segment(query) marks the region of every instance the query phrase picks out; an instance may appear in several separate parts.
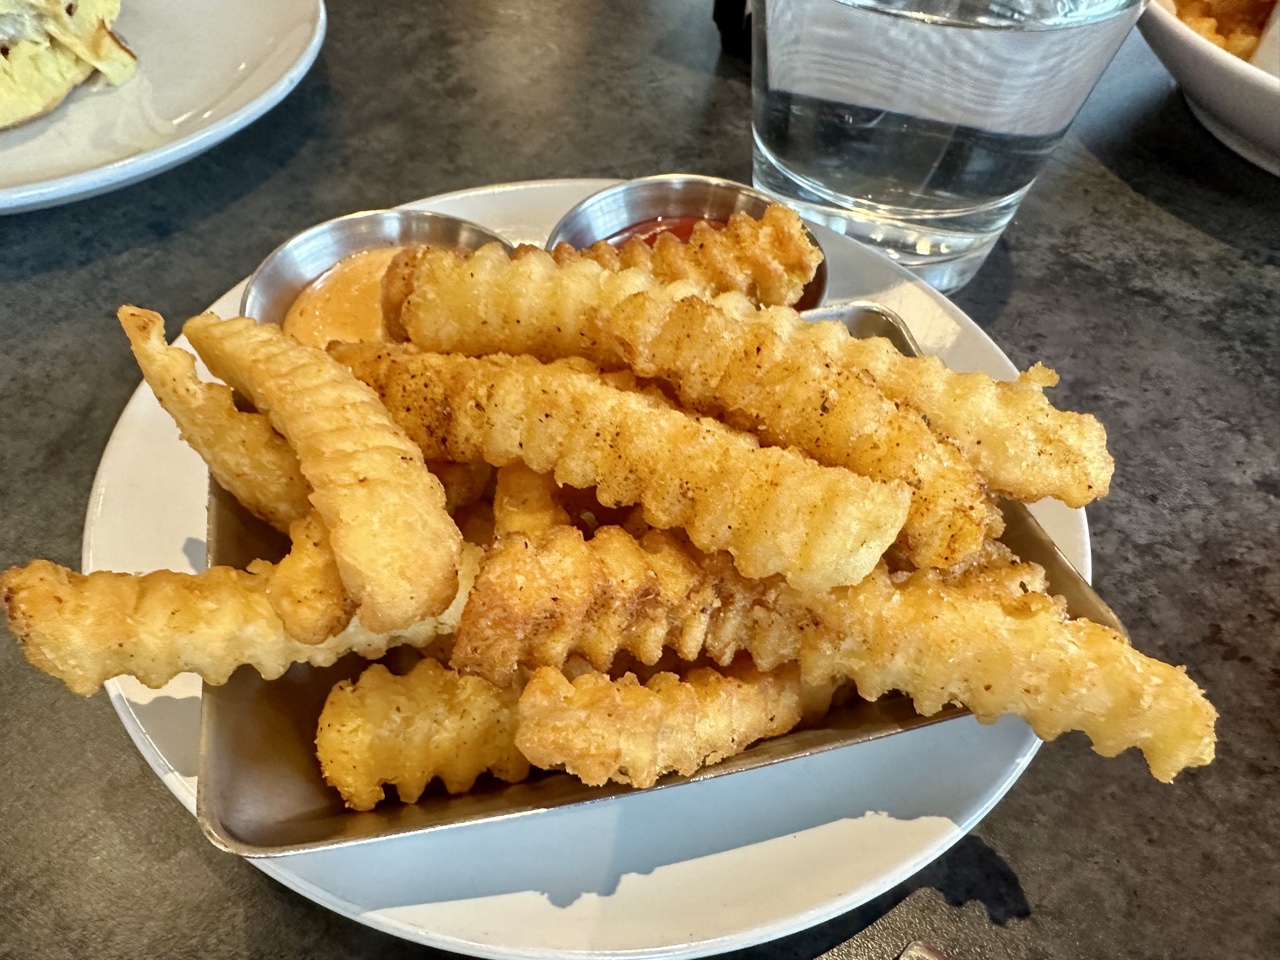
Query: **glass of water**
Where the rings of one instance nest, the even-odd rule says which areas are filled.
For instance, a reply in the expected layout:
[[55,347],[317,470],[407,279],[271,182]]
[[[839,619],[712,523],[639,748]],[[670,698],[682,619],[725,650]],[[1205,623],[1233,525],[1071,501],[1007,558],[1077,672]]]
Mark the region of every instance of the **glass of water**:
[[1146,0],[753,0],[753,174],[756,187],[787,202],[808,218],[876,247],[942,291],[953,291],[967,282],[982,264],[1053,149],[1140,14]]

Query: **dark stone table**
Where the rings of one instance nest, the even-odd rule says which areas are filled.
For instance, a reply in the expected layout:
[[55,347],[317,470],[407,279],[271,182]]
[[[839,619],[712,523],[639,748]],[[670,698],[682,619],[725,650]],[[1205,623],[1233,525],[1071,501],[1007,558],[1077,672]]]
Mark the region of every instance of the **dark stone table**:
[[[1127,42],[987,265],[957,299],[1022,367],[1041,357],[1062,373],[1059,403],[1096,412],[1107,426],[1119,465],[1111,497],[1091,510],[1096,580],[1145,651],[1188,666],[1221,711],[1218,760],[1166,787],[1150,779],[1138,755],[1103,761],[1078,734],[1046,747],[1012,792],[969,838],[902,886],[839,919],[740,956],[890,958],[921,937],[961,960],[1280,956],[1280,374],[1280,183],[1226,151],[1197,124],[1141,38]],[[623,177],[682,169],[749,180],[749,81],[745,63],[721,57],[708,3],[346,2],[332,4],[329,38],[314,70],[276,110],[202,157],[140,185],[58,209],[0,218],[0,566],[41,556],[75,566],[91,478],[111,427],[139,377],[111,312],[122,301],[144,302],[176,321],[203,309],[292,232],[335,215],[488,182],[579,176]],[[136,752],[103,695],[83,701],[29,667],[7,637],[0,648],[0,958],[129,958],[424,957],[433,954],[327,912],[210,845]]]

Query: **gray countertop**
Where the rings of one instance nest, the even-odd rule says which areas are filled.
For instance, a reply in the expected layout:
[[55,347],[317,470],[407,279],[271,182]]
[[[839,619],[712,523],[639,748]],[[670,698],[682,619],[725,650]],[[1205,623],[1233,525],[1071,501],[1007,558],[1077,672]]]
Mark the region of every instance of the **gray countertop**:
[[[927,938],[957,960],[1280,956],[1280,359],[1280,183],[1231,154],[1196,124],[1162,68],[1136,33],[1121,51],[988,263],[957,300],[1022,367],[1041,358],[1062,374],[1058,403],[1095,412],[1107,426],[1118,465],[1112,495],[1091,510],[1096,581],[1144,651],[1187,666],[1220,710],[1218,760],[1166,787],[1153,780],[1136,754],[1104,761],[1076,734],[1046,747],[1004,801],[952,851],[891,892],[831,922],[740,956],[892,958],[913,938]],[[489,182],[576,176],[620,177],[683,170],[750,179],[748,67],[720,55],[708,3],[347,2],[332,4],[329,38],[312,73],[266,118],[183,167],[107,196],[0,221],[0,568],[41,556],[75,567],[91,480],[110,430],[139,377],[112,313],[120,302],[143,302],[177,321],[202,310],[294,231],[336,215]],[[134,749],[103,694],[85,701],[33,670],[6,636],[0,650],[0,957],[172,958],[425,957],[434,954],[323,910],[209,844]]]

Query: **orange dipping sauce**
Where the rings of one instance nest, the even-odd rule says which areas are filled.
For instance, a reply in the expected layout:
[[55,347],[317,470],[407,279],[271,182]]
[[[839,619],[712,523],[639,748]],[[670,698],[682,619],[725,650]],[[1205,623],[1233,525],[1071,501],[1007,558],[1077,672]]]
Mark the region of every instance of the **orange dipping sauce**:
[[669,216],[652,218],[630,226],[605,239],[611,245],[618,246],[635,237],[652,246],[660,234],[671,233],[682,242],[689,242],[694,227],[699,223],[706,223],[715,229],[722,229],[727,226],[727,221],[693,216]]
[[390,262],[400,251],[399,246],[359,252],[337,263],[306,287],[290,307],[283,324],[284,332],[302,343],[323,349],[329,341],[384,340],[381,299],[382,278]]

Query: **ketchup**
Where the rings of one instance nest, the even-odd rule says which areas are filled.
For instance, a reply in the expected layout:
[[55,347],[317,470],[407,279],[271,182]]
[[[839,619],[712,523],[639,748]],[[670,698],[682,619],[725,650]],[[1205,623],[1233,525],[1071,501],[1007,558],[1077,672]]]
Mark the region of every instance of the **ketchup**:
[[618,246],[635,237],[652,246],[660,234],[671,233],[682,242],[689,242],[693,229],[699,223],[706,223],[718,230],[727,226],[727,221],[693,216],[660,216],[631,225],[606,238],[606,242],[611,245]]

